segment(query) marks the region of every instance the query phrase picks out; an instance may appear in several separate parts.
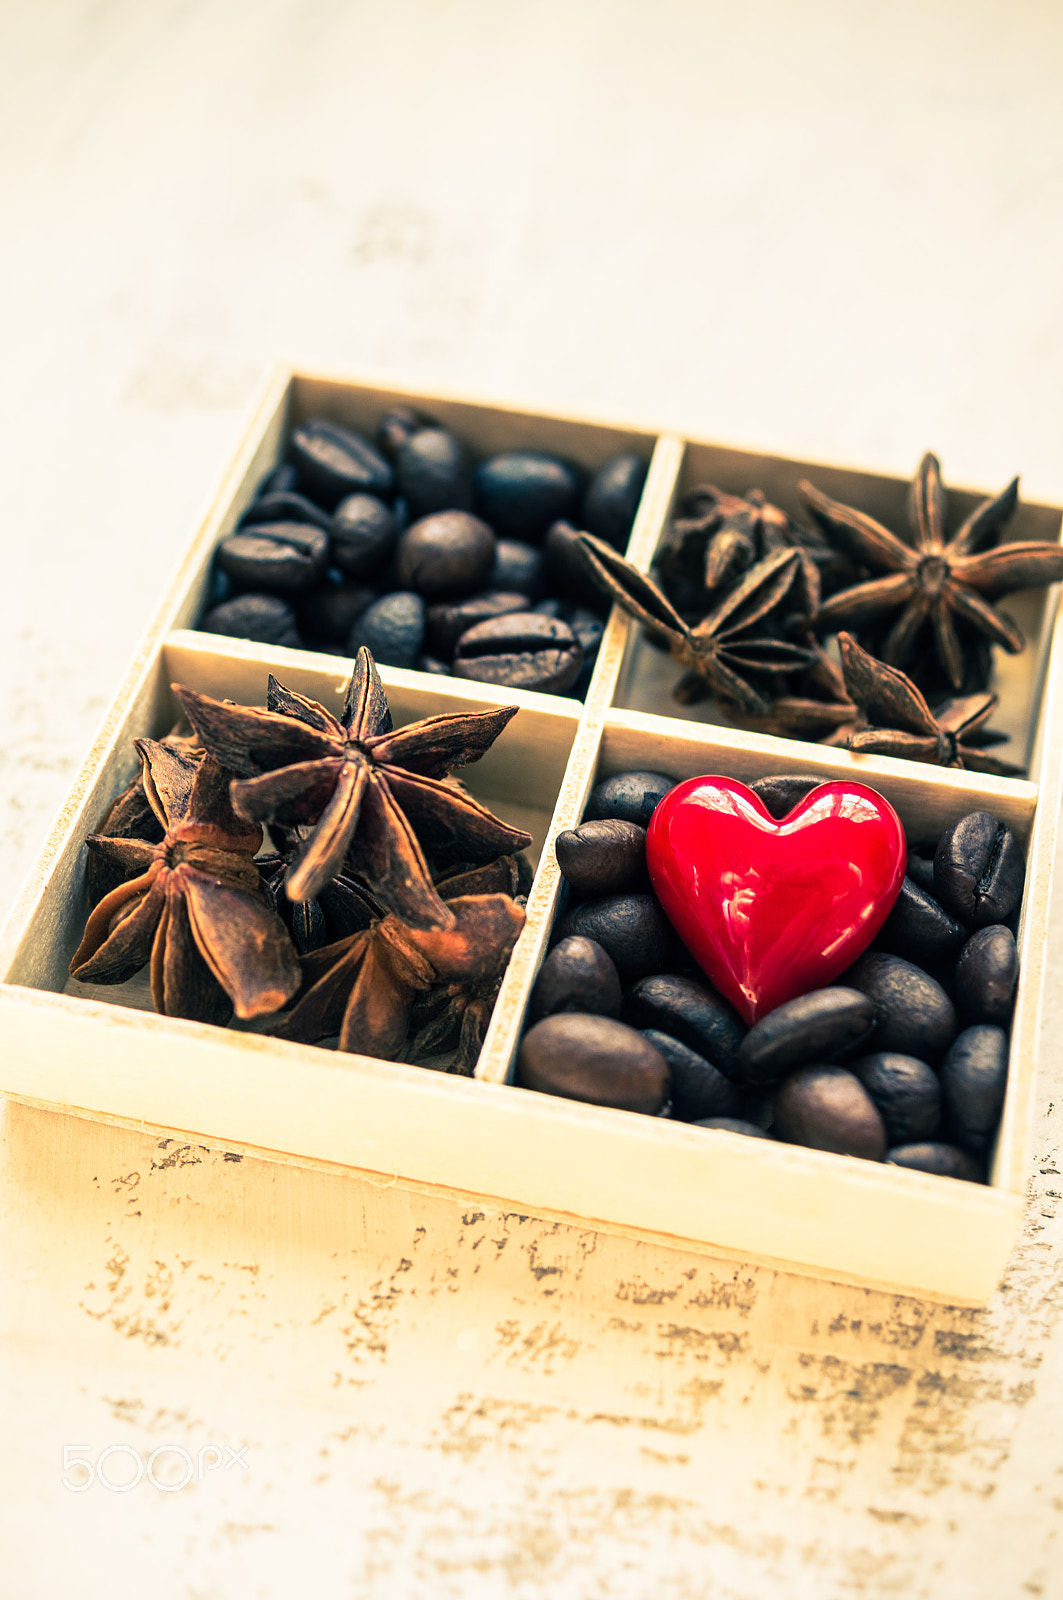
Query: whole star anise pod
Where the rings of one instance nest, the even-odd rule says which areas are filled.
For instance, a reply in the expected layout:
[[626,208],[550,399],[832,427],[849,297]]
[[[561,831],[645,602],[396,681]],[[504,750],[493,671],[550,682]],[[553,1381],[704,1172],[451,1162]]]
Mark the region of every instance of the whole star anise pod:
[[446,927],[452,918],[433,887],[422,847],[449,844],[466,858],[483,860],[527,846],[531,836],[503,823],[458,786],[441,781],[448,771],[480,759],[515,713],[516,706],[479,713],[452,713],[426,718],[394,731],[372,655],[363,647],[358,653],[340,717],[269,679],[267,709],[238,706],[174,685],[174,691],[204,747],[240,776],[231,788],[236,813],[253,821],[276,821],[290,827],[308,825],[300,856],[286,879],[286,893],[291,900],[311,899],[348,864],[366,880],[382,905],[415,927]]
[[998,696],[988,693],[955,698],[932,710],[915,684],[898,669],[868,655],[847,632],[839,635],[843,674],[849,694],[871,725],[848,735],[847,748],[860,752],[871,752],[1004,776],[1018,775],[1023,769],[989,754],[986,746],[1006,742],[1007,735],[983,727],[997,706]]
[[254,855],[262,840],[261,828],[234,815],[229,799],[230,774],[208,755],[196,761],[164,743],[138,739],[144,794],[163,835],[159,841],[90,835],[87,846],[121,869],[124,880],[101,900],[89,918],[81,944],[70,963],[71,976],[84,983],[122,983],[150,961],[152,995],[159,1013],[214,1023],[228,1022],[233,1010],[244,1020],[267,1014],[282,1007],[299,986],[299,968],[295,950],[261,886]]
[[[141,763],[126,788],[117,795],[101,818],[95,830],[96,835],[114,838],[137,839],[155,844],[162,839],[164,831],[149,803],[144,787]],[[136,875],[136,867],[124,867],[93,849],[86,864],[85,879],[87,900],[90,910],[131,874]],[[195,762],[203,754],[191,740],[174,731],[161,742]]]
[[582,532],[578,540],[585,566],[600,587],[654,634],[666,637],[672,654],[687,671],[673,689],[674,698],[684,705],[713,694],[725,704],[752,715],[768,716],[773,698],[756,685],[758,676],[775,680],[806,667],[813,657],[810,649],[777,636],[773,630],[788,605],[805,622],[818,603],[818,584],[797,549],[781,549],[749,569],[734,588],[694,627],[687,625],[657,584],[602,541]]
[[957,624],[966,624],[1013,654],[1023,648],[1023,637],[1013,621],[989,602],[1013,590],[1047,584],[1063,577],[1063,546],[1031,541],[990,546],[1017,506],[1017,478],[998,497],[981,502],[949,540],[945,532],[945,498],[938,460],[929,452],[922,460],[909,494],[910,542],[905,541],[866,514],[833,501],[804,480],[797,487],[824,529],[855,557],[883,575],[838,592],[822,603],[815,623],[819,631],[859,627],[899,610],[881,648],[887,665],[904,666],[913,659],[924,625],[930,625],[938,657],[954,690],[963,687],[965,662]]

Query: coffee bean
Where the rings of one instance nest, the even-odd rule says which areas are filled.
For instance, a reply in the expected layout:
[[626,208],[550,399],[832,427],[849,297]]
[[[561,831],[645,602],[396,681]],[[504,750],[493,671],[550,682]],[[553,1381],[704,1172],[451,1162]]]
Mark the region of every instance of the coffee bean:
[[656,974],[640,980],[631,987],[625,999],[625,1018],[637,1027],[657,1029],[690,1046],[733,1080],[737,1075],[737,1055],[745,1030],[742,1021],[725,1000],[703,980],[672,974]]
[[982,1170],[970,1154],[951,1144],[940,1142],[918,1142],[895,1147],[888,1150],[885,1161],[890,1164],[935,1175],[975,1182],[985,1182]]
[[898,899],[875,941],[876,948],[911,960],[921,966],[938,964],[956,955],[967,936],[967,929],[946,911],[932,895],[906,876],[902,882]]
[[328,536],[320,529],[305,523],[287,522],[249,526],[232,533],[220,543],[216,555],[217,564],[241,589],[292,595],[313,586],[323,578],[328,566],[329,552]]
[[859,990],[845,987],[831,987],[812,991],[779,1006],[759,1020],[745,1036],[738,1052],[738,1069],[743,1081],[755,1084],[767,1083],[782,1077],[802,1065],[826,1062],[841,1051],[856,1044],[870,1034],[874,1016],[871,1000]]
[[567,522],[559,521],[550,526],[543,543],[543,555],[547,582],[550,589],[562,597],[584,604],[606,615],[610,604],[591,577],[578,540],[578,530]]
[[889,954],[872,952],[865,955],[843,975],[845,984],[860,990],[871,999],[875,1018],[874,1044],[878,1050],[913,1055],[932,1064],[938,1060],[956,1036],[956,1020],[953,1004],[939,983],[911,962]]
[[297,618],[300,631],[308,643],[345,644],[355,621],[378,597],[378,590],[366,586],[345,581],[337,569],[332,569],[325,584],[300,597],[297,604]]
[[293,608],[277,596],[251,593],[238,596],[214,607],[200,620],[199,628],[210,633],[298,649],[302,645]]
[[354,656],[363,645],[369,649],[377,663],[406,668],[413,668],[422,652],[425,627],[425,609],[423,600],[418,595],[400,591],[386,595],[368,607],[358,619],[351,631],[347,646],[348,654]]
[[667,961],[675,951],[676,937],[655,896],[651,894],[611,895],[587,902],[567,914],[558,926],[558,933],[562,938],[577,934],[598,941],[611,956],[623,980],[629,982],[656,972],[662,960]]
[[986,1023],[1006,1025],[1011,1017],[1019,968],[1019,960],[1014,936],[1009,928],[997,923],[978,930],[965,943],[957,961],[955,977],[955,997],[958,1014],[964,1023]]
[[445,602],[431,606],[427,613],[427,639],[432,650],[442,658],[451,660],[459,640],[468,630],[487,619],[526,611],[528,602],[525,596],[519,593],[489,591],[460,601]]
[[654,1115],[661,1110],[668,1097],[670,1072],[660,1053],[638,1031],[610,1018],[568,1013],[545,1018],[530,1029],[521,1043],[518,1060],[518,1081],[525,1087],[590,1103]]
[[621,1010],[621,985],[615,964],[602,946],[592,939],[574,936],[561,940],[548,954],[536,979],[529,1002],[529,1016],[533,1022],[549,1015],[565,1012],[577,1012],[618,1018]]
[[512,450],[495,455],[480,464],[474,473],[474,493],[477,510],[493,528],[498,537],[540,543],[554,520],[572,515],[578,503],[580,482],[575,468],[555,457],[532,450]]
[[738,1115],[742,1104],[742,1097],[735,1085],[704,1057],[671,1036],[658,1030],[648,1029],[642,1033],[660,1052],[668,1064],[671,1074],[672,1117],[680,1121],[696,1122],[706,1117]]
[[784,1082],[776,1098],[774,1132],[777,1137],[787,1142],[872,1160],[882,1160],[887,1148],[885,1127],[881,1116],[863,1085],[852,1072],[837,1066],[814,1066],[801,1069]]
[[259,494],[239,519],[238,527],[279,522],[303,522],[329,532],[331,524],[331,516],[305,497],[295,492],[274,491],[267,494]]
[[417,658],[416,669],[434,675],[451,676],[451,667],[449,662],[433,656],[423,654]]
[[348,577],[361,578],[374,577],[383,572],[394,552],[400,534],[400,524],[394,510],[370,494],[357,493],[345,497],[336,508],[330,529],[334,562]]
[[1004,922],[1020,903],[1025,877],[1025,858],[1015,836],[988,812],[974,812],[962,818],[945,832],[938,845],[934,862],[935,892],[948,911],[974,928]]
[[323,419],[307,421],[293,430],[290,443],[290,452],[308,492],[328,510],[333,509],[343,497],[361,490],[390,499],[394,481],[391,467],[369,441],[354,431]]
[[661,773],[645,771],[628,771],[603,779],[593,788],[584,811],[583,821],[611,819],[633,822],[647,828],[655,806],[676,785],[676,780]]
[[398,493],[406,500],[411,518],[421,518],[435,511],[472,509],[472,467],[464,447],[454,434],[443,428],[429,427],[417,431],[400,445],[394,457]]
[[381,453],[391,461],[395,460],[402,446],[424,429],[437,426],[432,419],[410,407],[401,405],[392,408],[381,418],[376,431],[376,444]]
[[621,553],[625,550],[644,485],[647,471],[646,463],[635,453],[624,453],[609,460],[595,473],[585,492],[581,519],[586,530],[607,542]]
[[647,831],[636,824],[611,819],[580,823],[575,829],[562,831],[556,838],[555,847],[558,863],[566,879],[579,894],[589,896],[608,895],[649,888],[645,849]]
[[880,1052],[864,1057],[852,1064],[851,1070],[861,1081],[882,1116],[890,1145],[901,1145],[933,1139],[941,1125],[942,1091],[938,1076],[925,1062],[904,1054]]
[[978,1023],[960,1032],[941,1066],[946,1133],[956,1144],[980,1157],[986,1155],[998,1124],[1005,1097],[1008,1068],[1008,1038],[1003,1028]]
[[496,540],[495,560],[487,585],[489,591],[520,592],[530,602],[536,602],[545,594],[546,584],[544,559],[542,550],[521,540]]
[[494,564],[495,542],[491,529],[479,518],[464,510],[449,510],[423,517],[406,529],[399,539],[396,552],[397,577],[403,586],[415,590],[428,599],[447,599],[475,593],[484,587]]
[[767,1132],[771,1131],[774,1125],[775,1105],[779,1084],[759,1087],[740,1086],[742,1091],[742,1117]]
[[720,1130],[762,1139],[770,1139],[771,1135],[754,1123],[737,1118],[725,1117],[713,1117],[697,1120],[694,1125],[703,1128]]
[[777,820],[781,820],[814,789],[820,786],[827,780],[820,775],[795,773],[770,776],[756,780],[748,786],[761,800],[772,817]]
[[575,636],[565,623],[526,610],[489,620],[472,627],[462,636],[456,648],[453,669],[456,676],[499,685],[548,693],[564,693],[572,687],[579,675],[583,662],[583,655]]
[[287,493],[298,492],[299,481],[297,468],[291,463],[282,462],[263,477],[256,490],[256,499],[276,493]]
[[928,845],[924,844],[909,847],[906,870],[907,877],[920,888],[930,894],[934,894],[934,857],[937,842]]

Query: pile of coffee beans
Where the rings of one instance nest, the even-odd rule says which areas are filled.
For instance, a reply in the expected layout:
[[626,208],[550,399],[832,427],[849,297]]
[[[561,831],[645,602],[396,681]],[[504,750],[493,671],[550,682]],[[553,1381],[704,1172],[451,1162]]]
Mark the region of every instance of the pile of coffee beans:
[[199,626],[209,632],[351,656],[365,644],[379,663],[469,678],[493,684],[582,697],[586,693],[609,605],[583,571],[575,543],[577,526],[624,550],[646,476],[646,462],[634,452],[615,456],[591,476],[568,460],[535,450],[508,450],[475,463],[455,434],[422,414],[400,407],[382,418],[374,441],[328,420],[311,420],[292,429],[286,461],[264,479],[236,529],[217,547],[212,594]]
[[[593,790],[581,825],[558,835],[555,848],[567,890],[553,943],[532,991],[517,1080],[528,1088],[588,1102],[983,1182],[1003,1103],[1008,1065],[1008,1031],[1018,973],[1015,931],[1025,876],[1024,854],[1014,835],[986,811],[965,815],[933,841],[912,844],[900,897],[876,940],[836,983],[784,1003],[749,1028],[697,967],[668,922],[650,886],[645,857],[646,830],[655,805],[674,786],[671,777],[655,772],[628,772],[606,779]],[[771,814],[780,820],[823,779],[795,774],[752,783]]]

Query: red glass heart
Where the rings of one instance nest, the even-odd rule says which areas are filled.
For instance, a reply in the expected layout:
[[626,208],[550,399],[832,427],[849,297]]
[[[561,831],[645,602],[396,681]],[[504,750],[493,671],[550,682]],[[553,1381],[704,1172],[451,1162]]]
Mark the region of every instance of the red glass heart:
[[772,818],[759,798],[743,784],[727,777],[709,776],[690,779],[670,791],[654,809],[647,835],[647,860],[652,883],[664,910],[692,955],[717,987],[750,1023],[787,1000],[832,982],[866,948],[885,921],[900,890],[907,862],[903,825],[889,802],[866,786],[846,780],[825,783],[811,792],[780,822]]

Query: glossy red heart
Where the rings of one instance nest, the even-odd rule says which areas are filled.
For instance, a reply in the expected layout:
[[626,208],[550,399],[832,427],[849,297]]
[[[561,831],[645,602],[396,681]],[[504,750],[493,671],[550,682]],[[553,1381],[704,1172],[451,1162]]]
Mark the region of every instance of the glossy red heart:
[[866,786],[846,780],[828,782],[813,790],[780,822],[772,818],[759,798],[743,784],[727,777],[705,776],[682,782],[662,799],[653,813],[647,835],[647,859],[652,883],[664,910],[690,952],[715,985],[750,1023],[785,1001],[832,982],[865,949],[885,921],[900,891],[907,860],[903,826],[889,802]]

